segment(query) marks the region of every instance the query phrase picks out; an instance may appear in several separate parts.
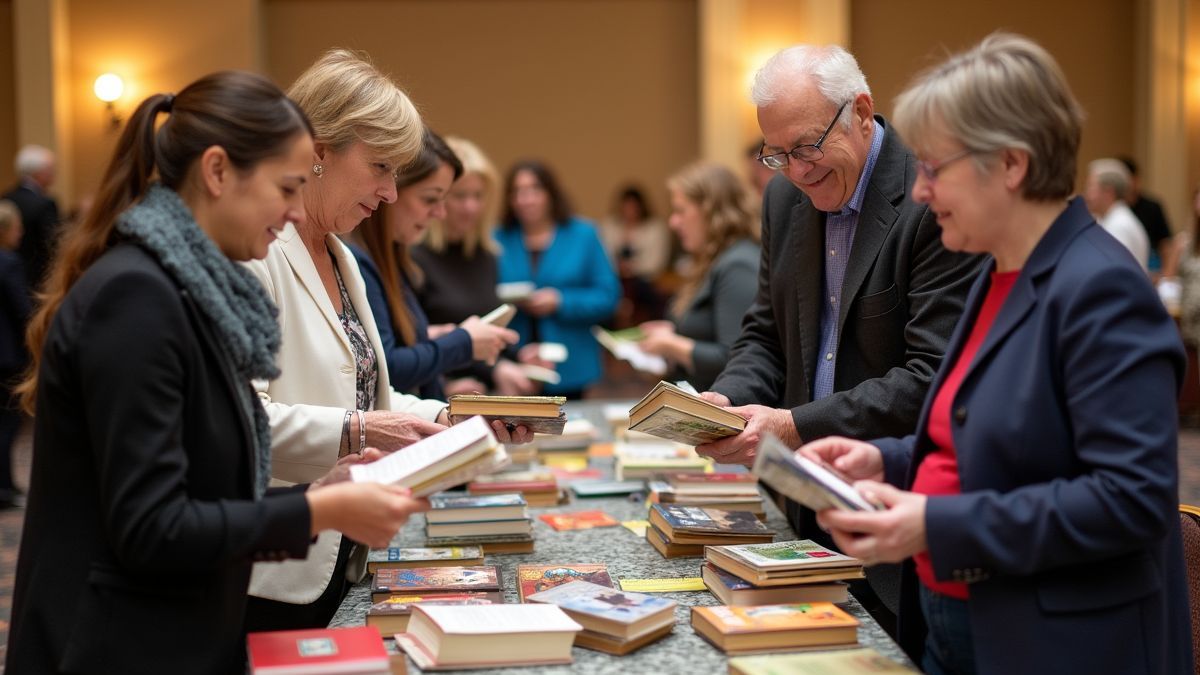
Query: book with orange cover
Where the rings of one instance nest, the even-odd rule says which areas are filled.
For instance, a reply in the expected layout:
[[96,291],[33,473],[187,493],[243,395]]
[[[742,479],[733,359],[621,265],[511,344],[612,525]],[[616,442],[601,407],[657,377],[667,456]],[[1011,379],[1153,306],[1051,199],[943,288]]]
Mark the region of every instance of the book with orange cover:
[[620,525],[619,521],[608,514],[597,510],[568,513],[552,514],[543,514],[538,517],[557,531],[587,529]]
[[586,564],[546,565],[538,564],[518,565],[517,572],[518,594],[521,602],[525,602],[528,596],[574,581],[585,581],[598,585],[613,588],[614,584],[605,564]]
[[741,607],[721,606],[692,608],[692,626],[698,634],[728,654],[744,654],[771,651],[785,651],[790,648],[857,644],[857,629],[859,621],[829,601],[805,603]]
[[378,569],[373,577],[371,589],[373,601],[379,601],[397,593],[410,594],[443,592],[448,593],[500,591],[499,567],[492,565],[481,566],[412,568],[406,569]]

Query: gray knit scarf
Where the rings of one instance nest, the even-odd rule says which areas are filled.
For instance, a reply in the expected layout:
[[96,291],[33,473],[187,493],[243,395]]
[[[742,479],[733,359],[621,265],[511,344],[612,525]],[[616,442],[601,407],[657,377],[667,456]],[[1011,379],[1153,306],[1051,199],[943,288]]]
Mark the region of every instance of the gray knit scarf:
[[211,323],[221,343],[218,347],[232,366],[241,386],[235,386],[243,413],[254,422],[256,447],[255,498],[263,496],[269,479],[271,435],[268,419],[261,403],[250,387],[251,379],[273,379],[280,374],[275,357],[281,341],[276,308],[257,279],[246,269],[227,258],[197,224],[190,210],[174,191],[159,184],[153,184],[142,200],[119,216],[115,225],[117,232],[148,250],[188,294]]

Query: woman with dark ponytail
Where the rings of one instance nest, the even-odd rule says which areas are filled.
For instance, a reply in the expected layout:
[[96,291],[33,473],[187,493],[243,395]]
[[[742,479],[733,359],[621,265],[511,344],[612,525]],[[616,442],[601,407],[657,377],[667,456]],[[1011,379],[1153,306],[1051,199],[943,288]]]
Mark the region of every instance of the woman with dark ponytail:
[[426,507],[403,489],[345,482],[346,463],[376,459],[377,451],[350,459],[313,484],[269,491],[270,435],[268,420],[249,382],[278,376],[275,356],[280,343],[275,309],[252,274],[234,262],[262,258],[284,224],[304,220],[302,193],[312,152],[312,128],[301,110],[267,79],[246,73],[224,72],[204,77],[178,93],[153,95],[139,106],[123,132],[89,217],[62,244],[27,335],[33,364],[19,391],[25,408],[36,415],[28,508],[17,566],[6,673],[245,673],[244,616],[251,565],[256,560],[304,557],[315,534],[333,528],[374,546],[385,545],[411,513]]

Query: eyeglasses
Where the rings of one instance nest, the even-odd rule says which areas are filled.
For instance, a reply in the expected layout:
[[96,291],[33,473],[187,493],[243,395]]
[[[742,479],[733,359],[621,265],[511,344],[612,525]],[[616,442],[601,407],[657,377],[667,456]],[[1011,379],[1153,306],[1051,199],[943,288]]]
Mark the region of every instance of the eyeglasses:
[[790,159],[807,162],[814,162],[820,160],[823,156],[822,146],[849,102],[842,104],[838,109],[833,119],[815,143],[809,144],[799,144],[785,152],[764,155],[760,152],[757,159],[767,167],[773,170],[780,170],[786,167]]
[[934,162],[918,160],[915,164],[918,173],[927,180],[932,182],[936,179],[940,171],[950,164],[961,159],[969,156],[975,154],[975,151],[968,149],[953,155],[940,161]]

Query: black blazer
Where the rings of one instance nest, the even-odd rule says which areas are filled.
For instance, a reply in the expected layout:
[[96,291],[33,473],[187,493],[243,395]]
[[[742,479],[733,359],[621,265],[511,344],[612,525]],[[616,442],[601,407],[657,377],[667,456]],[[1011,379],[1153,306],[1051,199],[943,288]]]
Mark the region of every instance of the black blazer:
[[677,333],[695,341],[692,356],[693,366],[686,375],[692,385],[701,391],[708,390],[727,362],[730,348],[740,334],[743,316],[755,297],[760,249],[752,240],[744,239],[736,242],[718,255],[689,305],[676,320]]
[[149,254],[132,244],[120,244],[103,255],[75,285],[58,311],[45,343],[40,369],[31,481],[15,584],[6,673],[243,673],[245,669],[243,617],[251,565],[255,559],[305,556],[309,543],[310,516],[301,487],[252,501],[252,425],[239,410],[234,387],[250,387],[235,377],[198,308]]
[[24,342],[25,329],[31,310],[31,303],[23,265],[19,256],[14,252],[0,249],[0,389],[8,389],[12,384],[12,380],[20,375],[28,363],[28,353]]
[[30,289],[38,289],[48,266],[56,243],[60,221],[59,211],[54,199],[24,184],[19,184],[2,197],[14,202],[21,214],[24,232],[18,251],[24,261],[26,276]]

